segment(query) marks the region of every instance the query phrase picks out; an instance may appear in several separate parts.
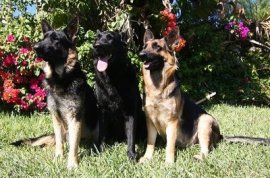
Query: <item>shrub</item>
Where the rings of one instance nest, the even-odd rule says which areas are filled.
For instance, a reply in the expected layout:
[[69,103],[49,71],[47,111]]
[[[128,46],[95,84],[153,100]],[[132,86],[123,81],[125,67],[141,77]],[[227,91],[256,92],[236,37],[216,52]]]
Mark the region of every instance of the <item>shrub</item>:
[[[3,27],[4,30],[5,28],[9,29],[0,35],[0,101],[0,105],[2,105],[4,109],[14,109],[17,111],[24,111],[43,110],[46,105],[45,99],[46,95],[45,90],[41,86],[44,75],[41,71],[42,60],[36,57],[35,53],[32,49],[31,44],[32,38],[28,34],[32,31],[24,28],[31,27],[24,24],[26,26],[20,26],[21,20],[12,22],[17,25],[17,28],[11,28],[7,26]],[[24,33],[26,29],[27,33]]]

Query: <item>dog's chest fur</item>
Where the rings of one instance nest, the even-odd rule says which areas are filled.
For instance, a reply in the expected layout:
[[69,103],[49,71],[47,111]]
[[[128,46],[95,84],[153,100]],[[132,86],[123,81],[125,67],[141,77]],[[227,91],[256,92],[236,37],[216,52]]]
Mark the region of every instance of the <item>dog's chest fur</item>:
[[43,70],[45,74],[45,79],[44,83],[46,91],[48,96],[47,100],[48,108],[51,112],[59,112],[60,109],[63,113],[70,113],[78,114],[77,109],[81,107],[85,97],[85,91],[83,91],[86,85],[86,80],[85,82],[84,74],[80,71],[81,70],[76,68],[80,66],[78,66],[74,64],[73,69],[71,70],[67,67],[64,68],[65,75],[62,76],[64,77],[59,76],[55,73],[53,68],[47,63],[45,63],[43,69]]
[[166,82],[163,77],[163,74],[155,73],[151,74],[149,70],[143,69],[144,82],[145,86],[145,109],[147,115],[152,121],[160,135],[165,135],[167,126],[170,121],[179,120],[181,115],[180,113],[181,107],[181,94],[179,89],[177,89],[178,85],[177,82],[172,82],[164,87]]

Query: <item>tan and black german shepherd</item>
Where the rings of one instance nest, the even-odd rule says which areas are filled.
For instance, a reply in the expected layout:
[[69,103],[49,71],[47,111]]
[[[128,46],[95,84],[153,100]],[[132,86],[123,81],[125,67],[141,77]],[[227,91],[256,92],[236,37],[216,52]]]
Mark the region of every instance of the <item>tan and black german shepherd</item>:
[[33,46],[38,56],[44,59],[44,66],[43,70],[45,74],[45,78],[44,83],[47,94],[47,106],[52,116],[54,134],[41,136],[37,138],[22,140],[12,143],[14,145],[29,145],[33,146],[56,145],[55,152],[55,157],[59,157],[62,158],[64,154],[64,141],[68,140],[69,145],[68,162],[68,168],[74,168],[78,166],[78,148],[81,138],[85,138],[94,140],[98,143],[98,114],[97,103],[92,89],[87,83],[86,76],[82,70],[79,63],[75,45],[75,38],[78,31],[79,18],[74,18],[63,31],[54,30],[44,19],[42,22],[42,30],[45,38]]
[[175,150],[176,144],[183,146],[199,143],[200,147],[200,154],[193,156],[197,159],[201,159],[207,156],[212,146],[216,143],[223,139],[233,142],[247,142],[263,144],[270,144],[270,139],[253,138],[245,137],[223,137],[220,133],[219,125],[215,119],[205,111],[181,93],[179,86],[179,82],[176,77],[175,73],[177,69],[177,59],[174,54],[174,47],[179,38],[179,29],[176,28],[164,38],[160,39],[154,39],[153,33],[149,30],[146,30],[144,37],[144,47],[139,56],[144,62],[142,67],[143,75],[145,98],[145,111],[147,122],[147,129],[148,131],[146,152],[139,162],[143,162],[152,159],[157,134],[166,137],[167,144],[166,147],[166,163],[173,163],[175,159]]

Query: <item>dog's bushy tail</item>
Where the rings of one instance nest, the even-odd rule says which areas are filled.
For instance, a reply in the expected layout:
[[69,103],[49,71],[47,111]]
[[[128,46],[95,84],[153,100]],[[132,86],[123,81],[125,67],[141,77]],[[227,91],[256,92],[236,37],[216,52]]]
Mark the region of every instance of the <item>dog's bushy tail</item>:
[[44,135],[34,138],[24,139],[16,141],[12,143],[11,144],[11,145],[18,146],[23,146],[28,145],[32,146],[37,147],[52,146],[55,145],[55,135],[53,134],[46,134],[48,135]]
[[227,141],[225,142],[234,143],[240,143],[253,144],[266,145],[270,146],[270,138],[260,138],[254,137],[238,136],[223,136],[223,140]]

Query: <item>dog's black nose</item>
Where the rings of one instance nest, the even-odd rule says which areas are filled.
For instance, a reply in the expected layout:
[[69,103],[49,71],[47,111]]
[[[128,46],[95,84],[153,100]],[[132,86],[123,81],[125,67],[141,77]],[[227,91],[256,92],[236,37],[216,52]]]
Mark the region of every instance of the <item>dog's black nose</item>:
[[100,47],[102,45],[99,43],[95,43],[94,46],[96,48]]
[[39,50],[40,46],[37,44],[36,43],[33,47],[34,50],[37,51]]
[[147,54],[143,51],[142,50],[139,54],[139,57],[142,59],[146,59],[147,58]]

